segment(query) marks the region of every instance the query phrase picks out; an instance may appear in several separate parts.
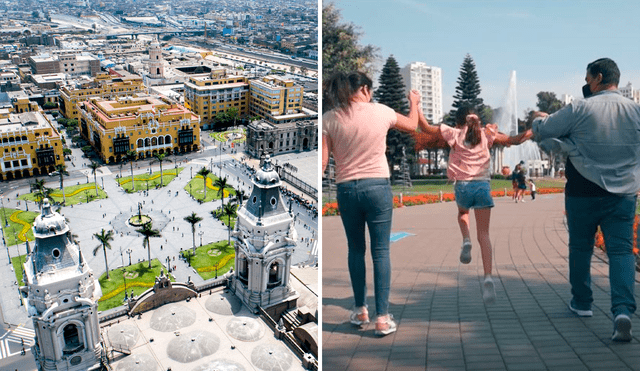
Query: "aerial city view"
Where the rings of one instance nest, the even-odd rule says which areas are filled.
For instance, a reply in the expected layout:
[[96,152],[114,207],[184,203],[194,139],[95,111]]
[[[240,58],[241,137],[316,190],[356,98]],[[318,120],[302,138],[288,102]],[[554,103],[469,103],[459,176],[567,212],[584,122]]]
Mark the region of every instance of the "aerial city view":
[[318,341],[318,1],[299,0],[261,1],[10,1],[0,3],[0,138],[3,150],[0,165],[0,278],[0,370],[318,370]]

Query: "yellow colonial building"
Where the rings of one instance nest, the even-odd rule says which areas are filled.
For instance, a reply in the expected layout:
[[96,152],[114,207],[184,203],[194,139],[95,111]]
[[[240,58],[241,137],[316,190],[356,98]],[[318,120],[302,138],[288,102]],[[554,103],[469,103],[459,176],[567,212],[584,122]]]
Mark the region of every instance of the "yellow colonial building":
[[93,80],[85,84],[79,83],[72,87],[63,87],[60,91],[60,108],[63,115],[68,119],[77,118],[78,114],[76,104],[81,101],[96,97],[111,99],[124,96],[131,96],[140,93],[146,92],[142,77],[135,75],[116,76],[105,73],[100,73]]
[[232,108],[237,108],[239,117],[249,114],[249,84],[246,77],[237,75],[228,74],[225,69],[218,69],[205,76],[192,76],[185,84],[185,89],[184,93],[185,105],[200,117],[203,129],[212,129],[214,125],[214,118],[219,113],[223,113]]
[[0,180],[10,180],[32,176],[39,176],[47,174],[55,170],[56,165],[64,164],[63,148],[60,134],[41,112],[37,111],[18,113],[11,113],[6,110],[0,110],[0,137],[2,158],[0,162]]
[[249,81],[251,94],[250,101],[250,113],[264,118],[271,122],[276,123],[290,121],[293,119],[302,119],[304,115],[294,118],[302,112],[303,91],[303,87],[296,85],[293,80],[285,79],[279,76],[271,75],[258,79],[254,79]]
[[125,97],[114,100],[109,100],[101,98],[92,98],[78,104],[80,133],[92,146],[105,163],[119,162],[124,159],[128,151],[135,151],[138,158],[150,157],[156,154],[169,154],[196,151],[200,149],[200,131],[199,118],[186,108],[162,96],[141,96],[137,97]]

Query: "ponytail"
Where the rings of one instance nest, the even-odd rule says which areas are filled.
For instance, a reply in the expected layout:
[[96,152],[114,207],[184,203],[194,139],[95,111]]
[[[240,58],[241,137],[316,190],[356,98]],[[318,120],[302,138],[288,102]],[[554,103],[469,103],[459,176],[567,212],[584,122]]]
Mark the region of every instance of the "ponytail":
[[351,97],[363,86],[367,86],[370,90],[372,87],[372,80],[365,74],[361,72],[354,72],[347,74],[343,72],[335,72],[323,83],[323,111],[325,112],[332,109],[338,109],[348,110],[351,103]]
[[469,106],[463,106],[457,110],[456,115],[456,125],[460,127],[461,126],[468,126],[467,132],[465,138],[465,142],[469,143],[473,147],[481,143],[481,134],[482,130],[480,121],[479,120],[469,124],[467,122],[466,117],[471,114],[476,114],[477,116],[477,111],[473,108]]

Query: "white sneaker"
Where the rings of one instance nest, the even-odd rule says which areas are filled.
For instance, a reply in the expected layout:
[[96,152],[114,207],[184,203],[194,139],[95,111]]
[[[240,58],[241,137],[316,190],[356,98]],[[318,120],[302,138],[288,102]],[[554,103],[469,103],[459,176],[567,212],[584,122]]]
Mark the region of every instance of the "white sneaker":
[[472,243],[468,240],[464,240],[463,243],[461,250],[460,257],[460,262],[464,264],[468,264],[472,261],[471,253]]
[[495,302],[496,298],[495,286],[491,276],[486,276],[483,285],[483,301],[487,304],[492,304]]
[[360,326],[366,324],[370,322],[369,319],[368,311],[366,306],[362,306],[364,307],[359,307],[352,311],[350,317],[350,321],[353,325],[358,326]]
[[593,315],[593,311],[591,310],[583,310],[577,309],[572,306],[572,304],[570,304],[569,307],[570,310],[576,314],[581,317],[592,317]]
[[615,317],[614,324],[614,332],[612,336],[612,341],[621,342],[629,342],[632,340],[631,329],[631,321],[630,317],[624,314],[620,314]]
[[394,320],[393,315],[389,314],[387,315],[378,317],[375,326],[375,334],[379,336],[384,336],[396,332],[397,326]]

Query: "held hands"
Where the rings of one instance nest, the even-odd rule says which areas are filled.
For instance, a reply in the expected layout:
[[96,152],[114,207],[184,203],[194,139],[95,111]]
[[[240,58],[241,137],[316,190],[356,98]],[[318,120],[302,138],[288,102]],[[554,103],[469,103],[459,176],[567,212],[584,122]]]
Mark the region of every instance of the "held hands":
[[417,105],[417,104],[420,100],[421,97],[419,92],[418,91],[414,89],[415,90],[411,90],[408,95],[408,99],[412,105]]

